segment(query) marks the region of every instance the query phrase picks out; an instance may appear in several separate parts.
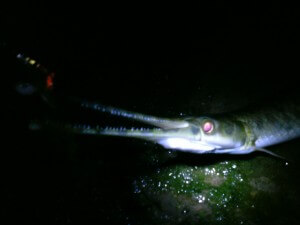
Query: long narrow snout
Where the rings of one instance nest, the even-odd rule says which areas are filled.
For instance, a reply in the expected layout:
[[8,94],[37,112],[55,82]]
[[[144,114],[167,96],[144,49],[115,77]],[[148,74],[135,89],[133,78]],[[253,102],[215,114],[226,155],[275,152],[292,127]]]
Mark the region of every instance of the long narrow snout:
[[112,115],[126,118],[154,126],[156,128],[121,128],[123,127],[115,128],[109,127],[105,128],[97,127],[92,128],[88,126],[82,126],[72,127],[74,132],[94,135],[100,135],[115,136],[137,138],[153,142],[161,145],[166,148],[199,153],[210,151],[216,148],[201,142],[201,135],[200,128],[191,123],[187,120],[183,119],[169,119],[137,113],[95,103],[85,101],[81,103],[81,107],[86,108],[104,113],[108,113]]

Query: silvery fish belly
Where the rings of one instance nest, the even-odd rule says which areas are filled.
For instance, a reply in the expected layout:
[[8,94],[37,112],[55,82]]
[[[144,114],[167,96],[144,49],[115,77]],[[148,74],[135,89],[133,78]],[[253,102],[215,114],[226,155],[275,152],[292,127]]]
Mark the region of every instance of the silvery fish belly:
[[104,128],[79,125],[68,127],[71,131],[84,134],[118,136],[136,138],[147,140],[161,145],[165,148],[172,149],[200,154],[205,153],[247,154],[257,150],[266,152],[276,155],[262,148],[296,138],[300,136],[300,109],[299,104],[294,104],[288,103],[282,104],[278,104],[272,107],[263,107],[257,110],[253,109],[249,111],[221,114],[213,116],[204,116],[172,119],[153,116],[132,112],[87,101],[81,101],[81,107],[137,121],[150,125],[155,126],[155,128],[116,128],[108,127]]

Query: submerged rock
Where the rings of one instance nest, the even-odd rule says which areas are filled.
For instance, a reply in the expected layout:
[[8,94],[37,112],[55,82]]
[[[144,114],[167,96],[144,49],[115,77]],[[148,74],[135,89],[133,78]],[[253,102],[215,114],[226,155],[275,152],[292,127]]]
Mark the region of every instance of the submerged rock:
[[[162,168],[158,168],[153,172],[135,179],[133,186],[137,201],[142,205],[148,202],[149,204],[147,220],[138,222],[149,224],[199,224],[203,223],[208,224],[262,224],[266,223],[270,224],[282,221],[283,224],[291,219],[287,216],[291,213],[281,208],[292,205],[296,208],[298,193],[294,197],[292,193],[296,193],[296,189],[292,190],[294,181],[292,177],[296,172],[292,166],[285,162],[268,156],[255,154],[253,155],[239,158],[218,157],[219,161],[214,163],[214,161],[205,163],[201,162],[197,165],[189,165],[189,163],[177,163]],[[293,148],[293,144],[286,143],[285,147]],[[290,195],[286,195],[289,191]]]

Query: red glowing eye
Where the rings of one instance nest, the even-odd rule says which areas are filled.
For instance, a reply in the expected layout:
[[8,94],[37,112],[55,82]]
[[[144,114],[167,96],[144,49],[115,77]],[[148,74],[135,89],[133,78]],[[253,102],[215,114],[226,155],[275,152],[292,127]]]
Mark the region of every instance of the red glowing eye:
[[213,128],[213,124],[210,122],[205,122],[203,126],[203,130],[205,133],[209,133],[212,132]]

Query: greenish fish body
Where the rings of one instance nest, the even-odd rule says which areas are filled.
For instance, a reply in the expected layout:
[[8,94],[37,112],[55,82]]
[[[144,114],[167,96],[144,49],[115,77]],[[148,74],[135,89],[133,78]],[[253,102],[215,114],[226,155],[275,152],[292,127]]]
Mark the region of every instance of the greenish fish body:
[[250,142],[257,148],[263,148],[293,139],[294,139],[300,136],[300,109],[299,105],[293,104],[282,104],[277,106],[267,107],[263,108],[233,115],[235,118],[243,123],[246,129],[247,135]]
[[179,119],[169,119],[141,114],[106,106],[97,103],[85,102],[81,102],[82,107],[134,120],[155,126],[157,128],[105,128],[84,126],[70,127],[74,132],[87,134],[98,135],[120,136],[143,139],[149,141],[159,144],[166,148],[195,153],[218,153],[241,154],[247,154],[257,150],[263,151],[273,154],[262,148],[300,137],[300,109],[299,105],[287,104],[245,112],[230,113],[221,115],[185,118]]

